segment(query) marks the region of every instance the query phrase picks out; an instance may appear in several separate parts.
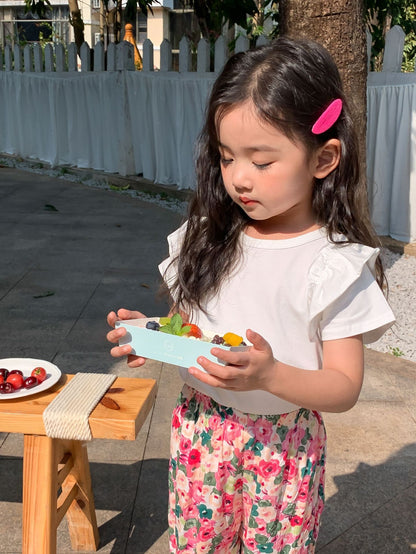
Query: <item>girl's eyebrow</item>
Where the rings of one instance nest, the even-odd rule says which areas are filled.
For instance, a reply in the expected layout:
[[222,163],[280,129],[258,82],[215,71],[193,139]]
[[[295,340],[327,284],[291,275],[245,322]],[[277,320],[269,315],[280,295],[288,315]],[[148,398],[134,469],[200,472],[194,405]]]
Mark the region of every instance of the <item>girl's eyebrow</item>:
[[[249,152],[265,152],[263,151],[272,152],[276,152],[278,149],[270,145],[265,144],[267,145],[259,145],[244,147],[243,150]],[[232,149],[226,145],[220,142],[218,144],[219,148],[222,148],[231,151]]]

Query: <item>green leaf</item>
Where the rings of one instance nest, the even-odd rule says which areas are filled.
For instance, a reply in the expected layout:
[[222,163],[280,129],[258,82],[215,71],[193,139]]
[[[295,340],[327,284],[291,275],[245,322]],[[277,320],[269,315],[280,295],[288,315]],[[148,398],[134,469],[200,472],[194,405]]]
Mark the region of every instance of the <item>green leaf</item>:
[[184,326],[179,330],[178,335],[182,336],[190,332],[191,328],[190,326]]
[[181,315],[178,313],[174,315],[173,315],[171,319],[171,323],[170,323],[172,330],[173,334],[179,334],[180,330],[181,330],[183,322]]
[[173,332],[170,323],[159,328],[159,331],[163,333],[170,334],[174,334]]
[[130,185],[128,184],[123,186],[119,186],[111,184],[110,187],[111,190],[116,191],[124,191],[129,189],[130,187]]

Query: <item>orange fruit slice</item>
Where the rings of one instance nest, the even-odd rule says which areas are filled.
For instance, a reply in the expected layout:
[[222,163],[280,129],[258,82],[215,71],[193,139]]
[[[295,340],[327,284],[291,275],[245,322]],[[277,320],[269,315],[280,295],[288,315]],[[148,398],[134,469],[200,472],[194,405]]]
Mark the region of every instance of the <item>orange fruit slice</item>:
[[238,346],[243,342],[243,338],[242,337],[230,332],[229,332],[225,334],[224,334],[223,338],[225,342],[229,344],[231,346]]

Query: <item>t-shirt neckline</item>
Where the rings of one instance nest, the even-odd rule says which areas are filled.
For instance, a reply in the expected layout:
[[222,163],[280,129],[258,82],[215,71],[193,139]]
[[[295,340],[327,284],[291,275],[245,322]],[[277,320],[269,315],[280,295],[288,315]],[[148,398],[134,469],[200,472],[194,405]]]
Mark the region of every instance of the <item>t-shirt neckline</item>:
[[285,239],[270,239],[272,240],[256,238],[249,236],[244,233],[242,235],[242,240],[244,245],[257,248],[272,249],[279,249],[290,248],[300,246],[322,238],[326,236],[326,230],[322,227],[312,231],[298,236]]

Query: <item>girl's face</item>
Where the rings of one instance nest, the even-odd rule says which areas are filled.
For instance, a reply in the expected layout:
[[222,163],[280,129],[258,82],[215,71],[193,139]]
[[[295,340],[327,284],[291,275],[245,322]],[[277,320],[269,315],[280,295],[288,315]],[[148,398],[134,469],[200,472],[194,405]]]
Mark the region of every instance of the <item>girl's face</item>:
[[290,140],[280,131],[268,123],[259,119],[251,102],[245,102],[226,112],[219,123],[219,135],[222,177],[226,189],[232,200],[242,208],[252,220],[246,231],[250,235],[269,239],[295,236],[318,228],[312,209],[312,194],[316,165],[316,156],[308,157],[303,145]]

